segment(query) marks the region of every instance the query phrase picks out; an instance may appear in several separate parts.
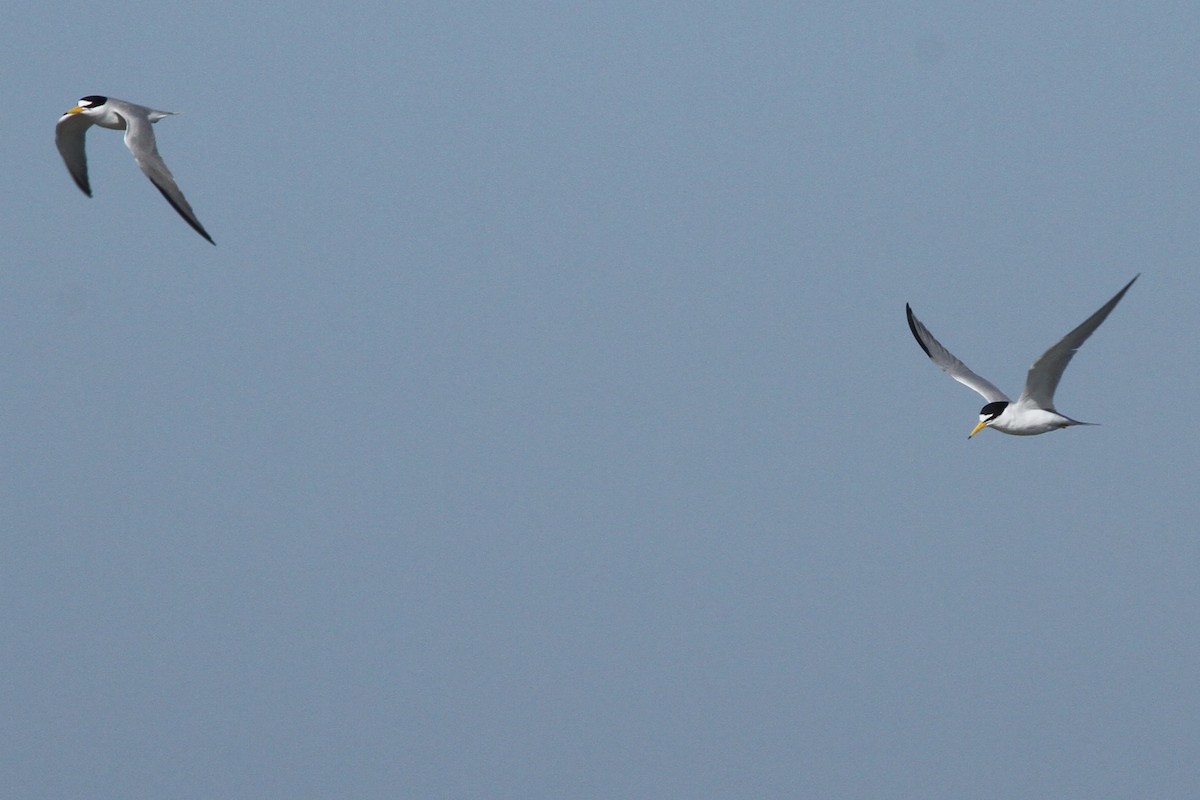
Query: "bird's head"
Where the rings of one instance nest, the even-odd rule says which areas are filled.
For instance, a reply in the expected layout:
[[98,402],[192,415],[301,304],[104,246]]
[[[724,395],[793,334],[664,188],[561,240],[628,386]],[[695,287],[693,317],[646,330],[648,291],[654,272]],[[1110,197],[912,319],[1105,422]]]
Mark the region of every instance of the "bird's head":
[[1001,416],[1009,405],[1008,401],[995,401],[985,405],[981,410],[978,423],[968,436],[969,439]]
[[84,97],[79,100],[77,105],[66,112],[67,115],[74,114],[83,113],[91,109],[101,107],[108,101],[108,97],[94,95]]

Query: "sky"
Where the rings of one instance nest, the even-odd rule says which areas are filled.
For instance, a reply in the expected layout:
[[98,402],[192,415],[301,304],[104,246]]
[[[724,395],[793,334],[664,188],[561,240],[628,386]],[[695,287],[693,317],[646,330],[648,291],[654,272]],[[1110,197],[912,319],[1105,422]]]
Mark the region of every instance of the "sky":
[[[0,70],[7,76],[0,286],[0,675],[0,773],[14,798],[751,798],[1194,797],[1200,784],[1200,627],[1195,342],[1200,338],[1197,204],[1200,161],[1200,13],[1194,4],[728,3],[406,3],[49,4],[15,0],[0,31]],[[905,303],[967,364],[1013,394],[1032,360],[1140,273],[1140,280],[1072,362],[1055,397],[1063,414],[1101,424],[1023,438],[987,431],[968,441],[983,400],[932,366],[907,331]],[[192,232],[142,176],[114,130],[87,134],[93,199],[74,186],[52,144],[56,118],[90,93],[181,112],[156,124],[159,149],[217,247]]]

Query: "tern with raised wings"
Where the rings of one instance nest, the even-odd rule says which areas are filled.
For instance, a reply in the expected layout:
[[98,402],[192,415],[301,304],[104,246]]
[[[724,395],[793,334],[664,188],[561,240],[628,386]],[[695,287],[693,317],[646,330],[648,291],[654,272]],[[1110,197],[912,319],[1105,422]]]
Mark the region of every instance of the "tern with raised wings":
[[927,356],[939,367],[957,381],[979,393],[987,402],[981,410],[978,422],[967,438],[972,437],[986,427],[1014,435],[1036,435],[1071,426],[1093,424],[1072,419],[1058,412],[1054,404],[1054,394],[1064,371],[1078,349],[1110,314],[1139,276],[1135,277],[1108,302],[1034,361],[1027,374],[1025,386],[1017,401],[1013,402],[991,382],[978,375],[945,348],[915,316],[910,306],[906,304],[907,319],[912,334]]

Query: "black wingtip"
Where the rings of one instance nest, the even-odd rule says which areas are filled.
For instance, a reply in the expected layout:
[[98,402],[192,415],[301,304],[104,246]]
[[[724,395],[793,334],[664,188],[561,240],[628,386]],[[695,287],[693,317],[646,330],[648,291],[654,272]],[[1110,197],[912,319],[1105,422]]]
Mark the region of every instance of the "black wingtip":
[[184,209],[180,207],[170,195],[158,185],[152,181],[152,185],[159,190],[162,195],[183,220],[200,235],[211,244],[215,247],[215,242],[199,222],[191,217]]
[[932,355],[923,340],[918,331],[916,321],[910,305],[906,302],[906,315],[909,327],[916,341],[928,357],[932,359]]

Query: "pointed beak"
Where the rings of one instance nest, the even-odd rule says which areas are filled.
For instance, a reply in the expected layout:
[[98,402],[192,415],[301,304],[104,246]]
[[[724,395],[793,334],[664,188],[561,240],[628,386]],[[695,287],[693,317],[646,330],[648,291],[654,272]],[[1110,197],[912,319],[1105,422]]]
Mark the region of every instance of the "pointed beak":
[[977,424],[968,436],[968,438],[971,438],[988,425],[990,420],[982,420]]
[[81,106],[76,106],[67,111],[66,114],[75,114],[83,112],[85,109]]

